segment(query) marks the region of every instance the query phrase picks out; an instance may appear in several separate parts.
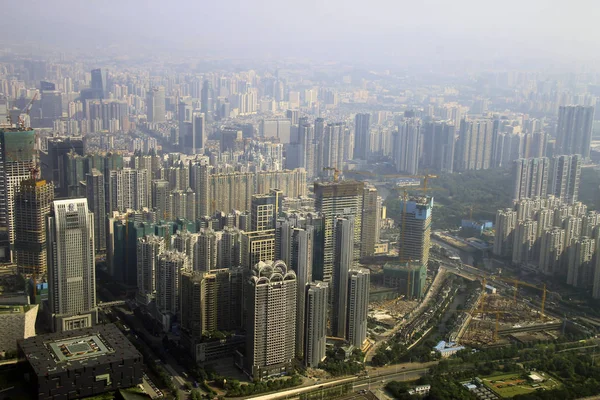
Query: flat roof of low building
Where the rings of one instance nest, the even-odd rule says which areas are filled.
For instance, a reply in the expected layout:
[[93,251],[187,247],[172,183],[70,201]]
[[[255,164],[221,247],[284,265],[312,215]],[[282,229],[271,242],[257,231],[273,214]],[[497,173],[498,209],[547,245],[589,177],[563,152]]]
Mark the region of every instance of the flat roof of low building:
[[59,333],[40,335],[19,341],[19,347],[37,375],[51,374],[80,368],[86,366],[100,365],[124,359],[141,358],[141,354],[113,323],[90,328]]

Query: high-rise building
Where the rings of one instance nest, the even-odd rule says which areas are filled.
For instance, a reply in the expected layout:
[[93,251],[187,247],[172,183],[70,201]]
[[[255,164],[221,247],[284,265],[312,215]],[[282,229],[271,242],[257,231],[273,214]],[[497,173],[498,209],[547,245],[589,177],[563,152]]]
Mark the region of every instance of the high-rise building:
[[367,184],[364,189],[363,196],[362,228],[361,235],[361,257],[374,255],[375,245],[379,242],[380,230],[381,202],[377,190],[374,185]]
[[574,204],[578,199],[579,188],[580,182],[582,155],[561,155],[551,159],[550,164],[550,169],[548,185],[548,194],[553,195],[565,203]]
[[207,133],[205,121],[205,114],[198,112],[194,112],[192,118],[192,140],[190,144],[190,148],[192,149],[192,154],[199,154],[200,150],[204,148],[208,136]]
[[108,98],[107,83],[107,70],[99,68],[91,70],[91,88],[93,92],[93,98],[100,99]]
[[354,264],[353,252],[354,244],[354,218],[350,216],[345,218],[335,218],[335,224],[334,237],[335,241],[334,254],[334,265],[332,279],[331,303],[332,303],[330,318],[332,334],[337,337],[346,337],[348,301],[348,276],[350,270]]
[[101,172],[94,168],[90,173],[86,174],[86,195],[89,207],[94,216],[94,228],[95,248],[97,252],[102,252],[106,250],[106,207],[105,189],[104,176]]
[[355,136],[354,159],[360,159],[365,160],[369,157],[370,143],[370,119],[371,115],[368,113],[358,113],[355,117]]
[[494,121],[490,119],[477,119],[473,120],[461,120],[459,139],[457,145],[457,153],[455,161],[455,169],[459,171],[489,169],[492,165],[492,154],[494,138]]
[[530,219],[522,221],[518,221],[515,227],[512,257],[512,262],[515,264],[527,264],[535,260],[537,256],[535,249],[536,243],[538,239],[538,222]]
[[[55,198],[64,198],[68,196],[68,178],[67,174],[68,154],[72,152],[84,156],[83,139],[80,137],[50,137],[47,142],[47,151],[40,151],[40,159],[42,165],[41,174],[42,179],[53,182],[55,189]],[[33,150],[34,135],[32,131],[32,148]],[[121,168],[122,166],[122,155],[121,157]],[[105,172],[103,166],[102,171]]]
[[252,196],[251,207],[251,231],[261,231],[269,229],[275,229],[275,224],[281,207],[281,203],[283,199],[283,195],[282,191],[276,189],[272,189],[269,194],[256,194]]
[[304,228],[297,227],[290,221],[277,221],[276,248],[276,258],[280,259],[286,263],[286,265],[296,273],[298,283],[297,306],[296,355],[298,359],[302,360],[304,356],[305,344],[305,303],[306,287],[312,280],[313,255],[314,251],[314,227],[309,225]]
[[594,252],[596,248],[595,240],[588,237],[580,237],[572,240],[569,247],[568,252],[567,284],[577,287],[586,287],[588,283],[593,281],[594,267],[593,262],[594,256]]
[[33,130],[27,130],[0,128],[0,259],[11,260],[10,245],[14,243],[15,236],[14,217],[14,196],[22,180],[31,179],[31,170],[36,167],[35,144],[35,135]]
[[261,261],[266,262],[275,258],[275,229],[268,229],[270,230],[243,232],[242,235],[241,250],[242,266],[249,270],[255,265]]
[[156,87],[150,89],[147,93],[146,100],[147,112],[147,116],[148,122],[153,123],[160,123],[165,122],[166,118],[165,99],[165,87]]
[[541,242],[539,268],[545,275],[553,275],[559,273],[562,263],[563,254],[565,247],[565,230],[556,227],[546,231],[542,234]]
[[158,255],[156,278],[156,304],[158,310],[165,318],[163,325],[168,330],[170,323],[170,317],[176,316],[179,310],[179,291],[180,273],[185,270],[189,270],[189,258],[183,253],[172,251],[166,251]]
[[362,348],[363,344],[367,337],[367,321],[369,297],[370,277],[370,270],[361,268],[350,270],[348,274],[347,285],[348,302],[347,300],[347,314],[346,337],[349,343],[357,348]]
[[550,160],[544,157],[540,158],[518,159],[513,161],[513,170],[512,170],[514,186],[513,193],[513,200],[519,200],[523,198],[543,197],[547,196],[548,178],[550,171]]
[[210,120],[213,112],[214,106],[214,92],[212,82],[208,80],[204,80],[201,92],[201,112],[205,114],[206,117]]
[[415,175],[418,173],[421,141],[421,123],[419,119],[414,118],[410,118],[400,123],[394,138],[394,146],[393,157],[396,167],[396,171],[405,173],[411,175]]
[[200,341],[203,334],[210,334],[217,331],[225,332],[239,330],[242,326],[243,269],[239,268],[232,269],[220,269],[204,272],[185,270],[181,272],[181,321],[183,329],[192,340]]
[[254,380],[258,381],[273,375],[279,375],[291,372],[293,368],[292,362],[295,356],[297,284],[295,273],[287,267],[283,261],[271,261],[267,263],[261,261],[253,267],[245,289],[246,297],[246,349],[244,361],[244,367]]
[[317,368],[320,363],[325,359],[326,353],[327,315],[329,296],[329,285],[325,282],[318,281],[309,283],[305,288],[305,303],[303,306],[305,311],[304,326],[304,347],[303,351],[304,357],[304,364],[308,367]]
[[586,159],[590,159],[591,144],[594,115],[594,106],[577,106],[571,105],[569,106],[560,106],[559,111],[556,139],[556,155],[569,155],[578,154]]
[[455,145],[455,127],[452,121],[433,121],[424,123],[422,130],[423,132],[423,145],[421,162],[419,163],[420,167],[426,169],[444,173],[452,173],[454,167]]
[[46,235],[47,227],[46,217],[50,212],[52,202],[54,198],[54,189],[52,183],[41,180],[30,179],[21,181],[19,188],[15,195],[15,256],[19,274],[33,274],[39,276],[45,275],[47,270],[47,239]]
[[114,170],[110,171],[110,202],[111,206],[110,211],[119,211],[124,212],[128,209],[138,210],[149,206],[148,182],[149,174],[147,170],[136,170],[128,168],[118,170]]
[[158,267],[157,269],[158,256],[166,250],[165,238],[154,235],[148,235],[139,239],[137,243],[137,296],[138,302],[145,305],[149,304],[156,294],[157,279]]
[[360,257],[360,245],[362,226],[362,219],[364,184],[363,182],[350,181],[342,181],[340,182],[317,182],[314,184],[315,202],[315,209],[320,212],[324,220],[324,229],[323,234],[319,239],[323,241],[314,245],[323,249],[323,261],[317,259],[313,262],[318,265],[323,267],[314,271],[314,279],[331,282],[333,276],[334,260],[335,238],[335,220],[339,217],[354,217],[354,242],[353,259],[356,263]]
[[49,304],[49,311],[52,317],[52,330],[60,332],[90,327],[97,324],[95,272],[94,229],[93,214],[89,212],[86,198],[78,199],[55,200],[47,220]]
[[165,180],[151,180],[151,192],[152,206],[156,212],[159,217],[166,220],[173,219],[173,217],[171,214],[171,203],[170,186],[169,181]]
[[433,197],[417,196],[412,196],[406,199],[406,206],[402,206],[406,214],[401,216],[404,230],[400,235],[399,248],[400,263],[404,263],[408,261],[419,262],[427,267],[429,257],[433,201]]
[[336,168],[340,170],[343,170],[344,136],[345,128],[343,123],[331,123],[326,125],[324,129],[322,144],[320,149],[321,163],[321,169],[317,172],[326,176],[331,174],[326,171],[323,171],[322,168]]
[[209,228],[202,228],[199,233],[197,242],[195,244],[193,262],[193,271],[208,272],[217,268],[221,264],[218,264],[219,247],[220,241],[216,232]]

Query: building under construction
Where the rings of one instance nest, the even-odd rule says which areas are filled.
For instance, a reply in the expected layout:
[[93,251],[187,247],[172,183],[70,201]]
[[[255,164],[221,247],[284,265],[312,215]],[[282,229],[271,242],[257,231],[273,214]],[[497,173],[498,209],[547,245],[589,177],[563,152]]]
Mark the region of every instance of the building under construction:
[[383,280],[384,286],[395,288],[399,291],[399,294],[406,296],[407,299],[420,299],[424,295],[424,291],[427,274],[427,266],[419,261],[414,262],[398,263],[388,263],[383,266]]
[[545,315],[543,311],[532,307],[531,303],[523,302],[496,294],[489,294],[482,297],[476,307],[472,312],[466,329],[460,340],[461,344],[475,347],[507,344],[511,341],[525,341],[518,338],[525,333],[527,337],[531,337],[537,340],[544,338],[554,339],[561,326],[561,320]]
[[15,234],[15,241],[14,245],[16,261],[19,273],[42,275],[46,273],[47,266],[46,225],[46,216],[50,213],[50,209],[54,196],[54,187],[52,183],[32,178],[21,181],[16,193],[14,206],[15,212],[14,220]]

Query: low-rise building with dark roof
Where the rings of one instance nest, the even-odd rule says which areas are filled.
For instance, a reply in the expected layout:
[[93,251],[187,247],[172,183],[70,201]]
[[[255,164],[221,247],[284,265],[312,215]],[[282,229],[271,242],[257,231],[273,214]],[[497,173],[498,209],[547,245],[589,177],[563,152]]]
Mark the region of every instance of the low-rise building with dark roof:
[[18,342],[19,356],[28,365],[32,393],[38,399],[73,399],[95,395],[106,392],[134,386],[142,382],[143,357],[113,323],[86,329],[41,335]]

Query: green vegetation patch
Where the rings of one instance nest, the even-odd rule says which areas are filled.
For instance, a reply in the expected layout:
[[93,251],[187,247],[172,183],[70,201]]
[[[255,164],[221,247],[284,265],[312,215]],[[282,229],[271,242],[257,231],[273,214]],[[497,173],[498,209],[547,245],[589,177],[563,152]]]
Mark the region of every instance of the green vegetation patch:
[[518,373],[495,375],[482,378],[484,385],[503,398],[511,398],[518,395],[528,394],[540,390],[550,390],[559,389],[562,385],[562,383],[552,376],[542,372],[537,371],[532,373],[544,379],[540,382],[535,382],[528,377],[528,374],[522,373]]

